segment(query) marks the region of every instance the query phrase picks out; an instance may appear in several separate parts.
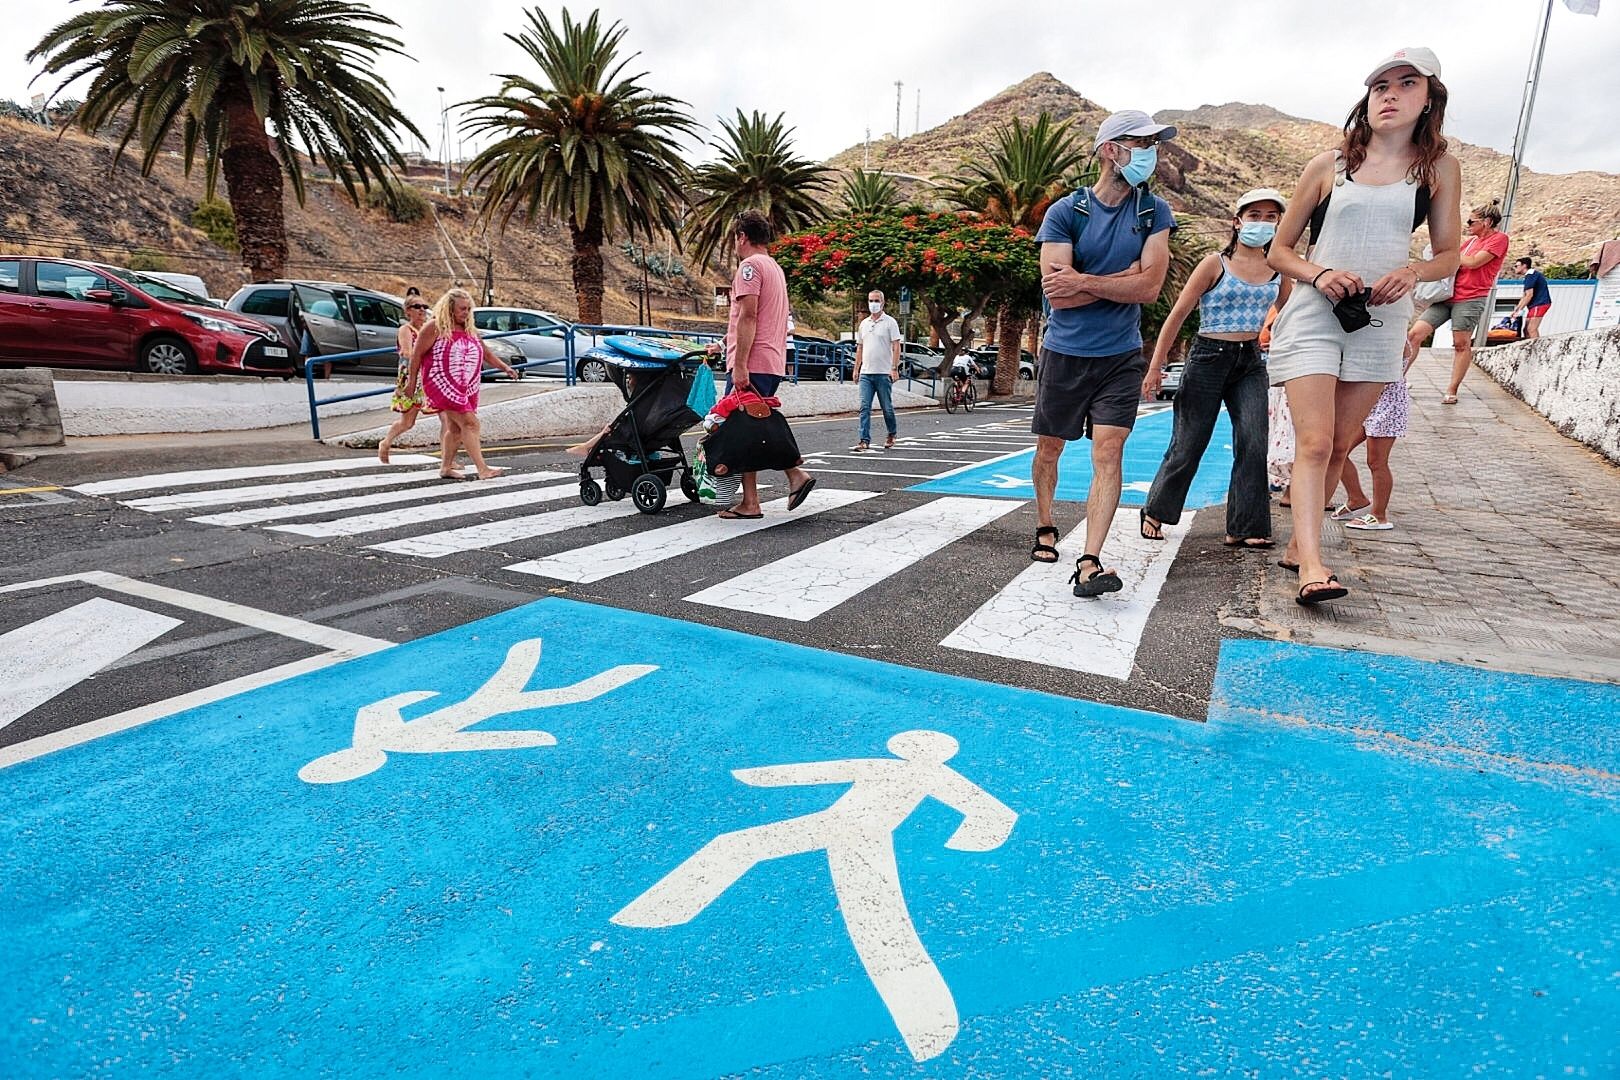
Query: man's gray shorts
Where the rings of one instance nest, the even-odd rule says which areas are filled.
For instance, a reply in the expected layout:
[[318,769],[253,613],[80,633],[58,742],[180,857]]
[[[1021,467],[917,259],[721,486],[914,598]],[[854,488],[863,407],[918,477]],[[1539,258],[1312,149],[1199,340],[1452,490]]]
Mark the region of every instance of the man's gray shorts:
[[1032,433],[1071,441],[1090,436],[1094,425],[1133,428],[1148,363],[1140,348],[1111,356],[1093,357],[1072,356],[1043,348],[1041,352],[1032,427]]
[[1486,299],[1482,297],[1460,302],[1442,302],[1433,304],[1424,309],[1418,319],[1434,328],[1437,328],[1450,320],[1453,332],[1470,332],[1475,331],[1484,315]]

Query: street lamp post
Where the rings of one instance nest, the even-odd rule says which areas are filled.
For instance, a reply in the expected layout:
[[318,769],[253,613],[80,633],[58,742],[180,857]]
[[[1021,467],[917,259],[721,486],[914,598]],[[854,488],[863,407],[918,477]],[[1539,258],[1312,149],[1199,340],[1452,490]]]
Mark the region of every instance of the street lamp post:
[[441,111],[441,139],[440,154],[444,169],[444,192],[447,197],[450,192],[450,173],[448,127],[448,113],[444,98],[444,87],[440,86],[437,89],[440,97]]

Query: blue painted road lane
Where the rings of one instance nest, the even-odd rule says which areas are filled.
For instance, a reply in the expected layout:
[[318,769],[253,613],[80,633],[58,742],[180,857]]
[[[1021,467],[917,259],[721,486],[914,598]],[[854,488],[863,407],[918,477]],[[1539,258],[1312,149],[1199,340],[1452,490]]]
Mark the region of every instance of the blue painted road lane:
[[[914,486],[910,490],[957,495],[997,497],[1034,497],[1030,469],[1034,453],[1032,449],[949,473]],[[1121,505],[1142,506],[1170,441],[1173,424],[1172,412],[1165,410],[1140,417],[1125,445]],[[1193,510],[1225,502],[1232,465],[1230,420],[1223,409],[1189,491],[1186,508]],[[1090,441],[1070,443],[1060,460],[1057,499],[1082,503],[1087,498],[1091,479]]]
[[[1614,776],[1589,767],[1579,781],[1455,763],[1324,726],[1254,719],[1270,712],[1237,678],[1218,687],[1232,718],[1205,726],[831,654],[655,617],[551,599],[6,770],[0,794],[0,902],[9,932],[0,997],[0,1058],[6,1074],[546,1076],[1168,1075],[1180,1072],[1346,1075],[1613,1073],[1620,1067]],[[922,1025],[883,989],[920,972],[931,1008]],[[663,886],[692,865],[723,870],[695,890]],[[871,928],[906,926],[916,945],[894,955]]]

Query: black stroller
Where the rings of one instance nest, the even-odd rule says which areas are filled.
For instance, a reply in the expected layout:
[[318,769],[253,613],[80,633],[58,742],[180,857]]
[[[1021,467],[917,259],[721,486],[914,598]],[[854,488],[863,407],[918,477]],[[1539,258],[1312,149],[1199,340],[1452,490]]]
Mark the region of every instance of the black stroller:
[[[636,508],[644,514],[657,514],[664,508],[668,489],[680,471],[680,489],[689,501],[698,502],[698,488],[680,441],[680,434],[702,419],[686,404],[694,375],[711,376],[703,352],[682,353],[649,339],[612,335],[591,353],[619,371],[618,382],[627,402],[580,466],[580,502],[597,506],[604,494],[613,501],[630,495]],[[602,485],[591,475],[591,468],[601,468],[605,475]]]

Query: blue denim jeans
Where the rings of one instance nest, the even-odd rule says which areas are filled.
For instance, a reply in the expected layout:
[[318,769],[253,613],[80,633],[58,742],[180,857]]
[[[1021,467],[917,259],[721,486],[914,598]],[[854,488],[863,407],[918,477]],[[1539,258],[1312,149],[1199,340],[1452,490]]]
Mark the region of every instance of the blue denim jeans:
[[1267,473],[1268,417],[1267,371],[1255,342],[1228,342],[1198,336],[1184,366],[1181,387],[1173,402],[1174,421],[1171,441],[1146,501],[1146,515],[1165,524],[1178,524],[1190,486],[1209,441],[1223,402],[1229,412],[1233,434],[1233,464],[1227,503],[1226,530],[1234,539],[1269,538],[1272,533]]
[[874,392],[880,404],[889,437],[897,434],[897,419],[892,403],[892,379],[888,373],[876,374],[862,374],[859,383],[859,440],[863,443],[870,443],[871,414]]

